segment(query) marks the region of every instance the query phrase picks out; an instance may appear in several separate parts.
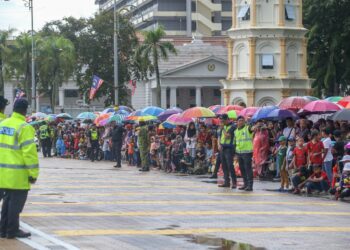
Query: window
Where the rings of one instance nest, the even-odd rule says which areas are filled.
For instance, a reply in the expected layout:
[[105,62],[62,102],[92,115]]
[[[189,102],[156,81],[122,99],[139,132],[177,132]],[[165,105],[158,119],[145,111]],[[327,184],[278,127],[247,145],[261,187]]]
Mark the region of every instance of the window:
[[70,98],[78,98],[79,95],[78,90],[72,89],[66,89],[65,92],[65,97]]
[[296,16],[295,18],[295,11],[294,6],[290,5],[291,4],[286,4],[285,9],[285,14],[286,20],[295,20]]
[[195,89],[190,89],[190,90],[189,94],[190,92],[190,97],[195,97],[196,96],[196,92]]
[[214,97],[221,97],[221,93],[220,89],[214,89],[213,93],[214,95]]
[[269,54],[263,54],[261,58],[261,64],[263,69],[273,69],[274,67],[274,60],[273,55]]
[[243,5],[240,9],[239,13],[238,14],[238,18],[240,18],[244,21],[250,20],[250,6],[248,5]]

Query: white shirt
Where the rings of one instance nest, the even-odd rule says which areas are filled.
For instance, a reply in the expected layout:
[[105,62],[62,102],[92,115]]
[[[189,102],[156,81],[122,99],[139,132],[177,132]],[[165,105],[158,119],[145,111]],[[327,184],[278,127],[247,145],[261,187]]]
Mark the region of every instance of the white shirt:
[[294,127],[290,128],[291,127],[286,127],[285,129],[284,127],[283,134],[286,138],[287,139],[291,138],[295,138],[296,136],[296,131]]
[[329,137],[323,140],[323,144],[325,149],[328,149],[327,154],[324,160],[324,162],[332,161],[333,160],[333,156],[331,151],[332,147],[332,142],[330,138]]

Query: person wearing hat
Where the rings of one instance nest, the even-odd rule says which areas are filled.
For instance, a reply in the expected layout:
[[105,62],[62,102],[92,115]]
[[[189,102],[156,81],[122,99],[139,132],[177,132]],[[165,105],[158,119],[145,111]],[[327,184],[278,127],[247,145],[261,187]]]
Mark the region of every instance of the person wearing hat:
[[97,128],[95,124],[92,124],[92,126],[89,131],[88,134],[89,139],[91,144],[91,149],[90,158],[91,162],[94,162],[97,158],[98,150],[100,145],[99,144],[99,134]]
[[9,103],[7,99],[6,99],[2,96],[0,96],[0,122],[7,118],[5,114],[4,113],[6,107]]
[[218,149],[219,149],[221,157],[222,168],[224,173],[224,183],[218,186],[221,187],[230,187],[230,176],[231,178],[232,184],[231,188],[234,189],[237,187],[237,179],[233,165],[234,147],[233,143],[234,139],[234,134],[235,128],[232,123],[231,123],[227,114],[223,114],[220,118],[220,122],[222,123],[222,128],[220,132]]
[[24,99],[20,99],[15,102],[12,116],[0,123],[0,189],[4,190],[4,195],[1,213],[0,228],[0,234],[1,238],[26,238],[30,236],[30,233],[26,233],[19,229],[19,216],[22,211],[26,201],[28,193],[32,184],[36,182],[39,174],[39,164],[37,151],[35,141],[34,143],[35,132],[34,128],[25,122],[25,117],[28,107],[28,101]]
[[251,126],[247,125],[243,116],[239,116],[237,119],[237,129],[235,130],[234,139],[235,152],[238,157],[239,165],[242,177],[243,177],[244,185],[238,189],[240,190],[253,191],[253,173],[252,166],[253,144],[253,131]]
[[144,120],[140,120],[139,122],[140,128],[139,132],[138,139],[140,154],[141,161],[142,167],[139,171],[145,171],[143,172],[149,171],[149,157],[150,141],[148,129],[148,127],[145,121]]

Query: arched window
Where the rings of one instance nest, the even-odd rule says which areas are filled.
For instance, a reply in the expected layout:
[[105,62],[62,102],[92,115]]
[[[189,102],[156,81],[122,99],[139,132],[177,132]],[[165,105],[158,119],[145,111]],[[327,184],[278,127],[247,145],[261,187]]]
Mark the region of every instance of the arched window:
[[261,98],[258,102],[258,106],[260,107],[269,106],[277,105],[277,100],[272,97],[265,97]]
[[247,76],[248,70],[248,51],[247,47],[243,44],[241,44],[237,49],[237,60],[235,63],[237,70],[238,77],[242,77]]

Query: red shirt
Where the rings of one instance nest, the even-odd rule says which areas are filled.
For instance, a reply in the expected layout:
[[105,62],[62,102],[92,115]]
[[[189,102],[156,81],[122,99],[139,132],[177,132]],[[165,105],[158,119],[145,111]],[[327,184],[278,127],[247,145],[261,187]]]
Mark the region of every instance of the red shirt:
[[303,166],[306,166],[307,164],[307,149],[305,147],[299,148],[300,147],[295,147],[294,151],[293,149],[293,154],[295,157],[295,164],[298,169]]
[[308,154],[310,155],[310,162],[311,164],[315,164],[322,165],[323,164],[323,160],[322,153],[324,149],[324,146],[322,142],[321,141],[314,143],[311,141],[309,142],[308,142],[306,147],[307,147]]
[[329,181],[327,175],[325,171],[320,171],[322,172],[316,173],[318,174],[314,173],[310,176],[311,179],[323,177],[321,178],[324,180],[329,184]]

